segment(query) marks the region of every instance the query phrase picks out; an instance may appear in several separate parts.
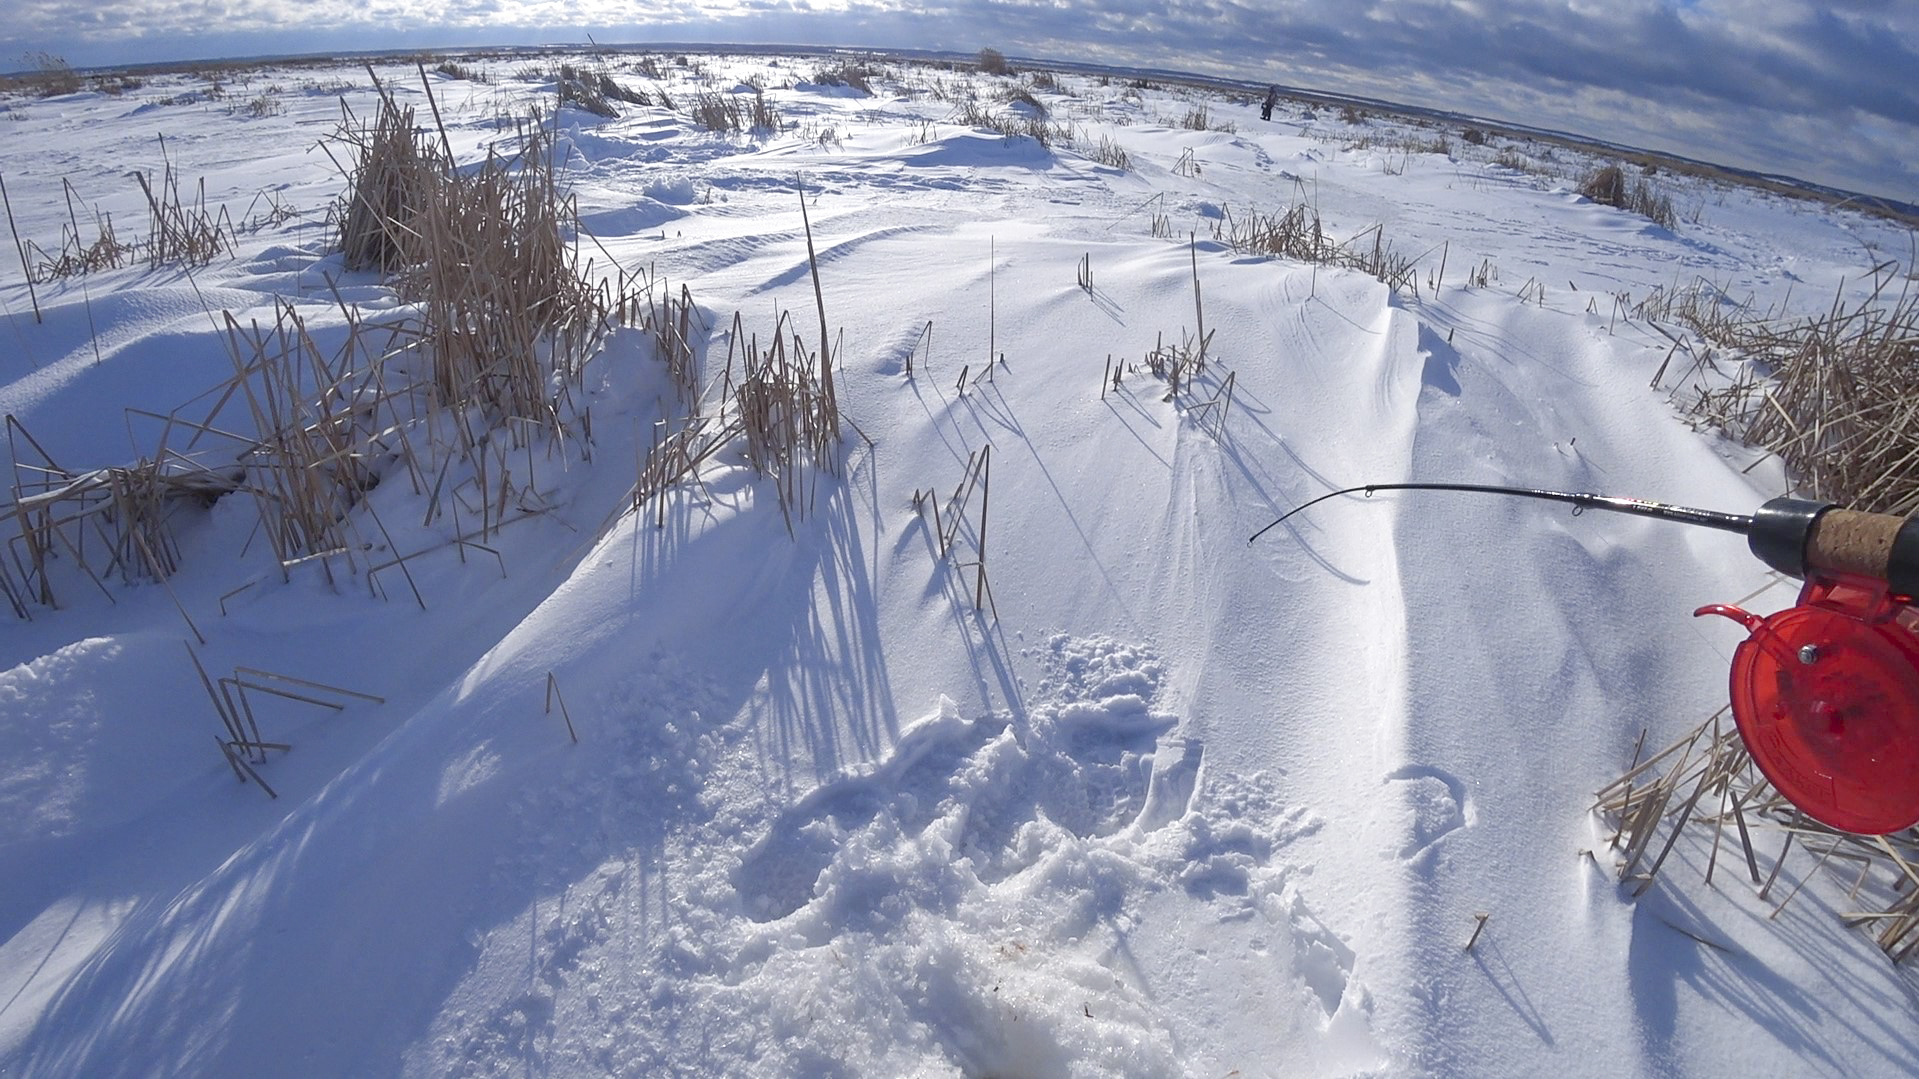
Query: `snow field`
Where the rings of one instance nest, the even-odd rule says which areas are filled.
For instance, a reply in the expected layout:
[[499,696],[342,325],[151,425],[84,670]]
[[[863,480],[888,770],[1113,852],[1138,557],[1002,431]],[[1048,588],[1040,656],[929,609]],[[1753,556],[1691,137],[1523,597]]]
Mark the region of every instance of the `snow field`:
[[[617,335],[591,372],[595,461],[559,451],[539,477],[546,511],[498,534],[499,561],[443,553],[411,563],[426,605],[304,572],[285,583],[227,499],[181,529],[187,568],[170,583],[204,632],[210,670],[250,664],[383,696],[335,715],[279,706],[266,721],[297,748],[265,767],[280,799],[229,782],[171,600],[154,587],[67,588],[68,605],[0,633],[0,878],[0,983],[0,1072],[27,1074],[1415,1075],[1905,1073],[1919,1065],[1909,984],[1812,894],[1774,921],[1745,891],[1664,886],[1632,904],[1611,883],[1589,793],[1623,768],[1641,728],[1675,734],[1722,704],[1731,636],[1686,614],[1765,583],[1738,539],[1467,496],[1401,495],[1330,502],[1247,544],[1278,513],[1337,486],[1413,479],[1508,482],[1745,510],[1782,487],[1776,468],[1685,425],[1650,382],[1668,342],[1612,306],[1703,275],[1761,306],[1838,290],[1889,226],[1675,178],[1695,222],[1668,232],[1481,157],[1394,149],[1422,131],[1289,107],[1261,126],[1253,102],[1204,97],[1218,131],[1181,128],[1193,93],[1067,77],[1041,99],[1074,135],[1049,147],[951,123],[965,77],[905,69],[870,99],[792,79],[797,61],[703,57],[664,80],[676,97],[761,75],[789,127],[756,139],[710,135],[665,108],[558,120],[590,255],[688,283],[715,335],[704,347],[711,380],[734,312],[765,339],[786,311],[808,339],[817,321],[798,204],[804,187],[850,433],[844,476],[822,479],[792,536],[763,482],[729,453],[653,515],[614,517],[670,392],[642,342]],[[328,77],[284,86],[285,116],[246,117],[94,94],[21,105],[3,137],[23,235],[58,236],[64,174],[91,200],[125,199],[118,175],[164,130],[175,168],[232,205],[269,186],[306,216],[244,233],[238,256],[198,270],[129,268],[41,286],[38,326],[17,275],[0,280],[14,350],[0,356],[0,399],[68,469],[123,463],[148,450],[123,406],[169,412],[231,374],[214,313],[265,318],[287,296],[332,349],[345,333],[329,281],[371,318],[408,317],[385,285],[341,271],[320,219],[341,184],[313,140],[340,108]],[[1342,239],[1378,224],[1397,251],[1446,247],[1446,281],[1411,295],[1359,274],[1232,252],[1211,224],[1306,198]],[[509,134],[494,118],[549,87],[497,65],[492,84],[433,81],[462,161]],[[1172,400],[1143,357],[1195,331],[1194,273],[1211,339],[1208,370]],[[943,560],[921,490],[942,503],[988,446],[993,469]],[[372,493],[399,552],[444,541],[398,481]],[[1083,156],[1103,136],[1132,156],[1124,173]],[[998,618],[973,610],[978,559],[984,558]],[[1197,414],[1233,375],[1231,411]],[[550,675],[580,740],[545,703]],[[420,104],[417,74],[380,75]]]

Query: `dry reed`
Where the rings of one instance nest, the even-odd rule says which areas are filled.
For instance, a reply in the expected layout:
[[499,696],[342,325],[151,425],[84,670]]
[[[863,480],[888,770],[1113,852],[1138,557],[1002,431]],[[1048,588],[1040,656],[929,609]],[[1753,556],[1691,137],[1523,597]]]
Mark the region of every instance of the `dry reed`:
[[[1888,263],[1875,268],[1872,291],[1851,305],[1836,297],[1822,315],[1797,319],[1753,317],[1705,284],[1665,295],[1653,310],[1642,302],[1636,314],[1681,322],[1707,344],[1748,359],[1727,382],[1701,384],[1692,377],[1716,366],[1712,347],[1696,354],[1683,382],[1694,386],[1693,416],[1780,457],[1797,485],[1809,495],[1860,509],[1906,516],[1919,510],[1919,292]],[[1674,351],[1692,350],[1692,341],[1675,339]]]
[[[1737,730],[1723,710],[1643,762],[1638,747],[1628,770],[1597,793],[1596,812],[1614,828],[1609,844],[1617,874],[1637,898],[1655,885],[1668,858],[1690,828],[1706,851],[1703,882],[1712,887],[1723,854],[1751,883],[1760,902],[1773,905],[1769,917],[1776,918],[1811,880],[1825,872],[1847,891],[1842,919],[1872,934],[1876,944],[1897,964],[1919,949],[1919,872],[1919,828],[1872,838],[1841,832],[1811,820],[1780,796],[1754,765]],[[1773,895],[1796,844],[1812,858],[1785,895],[1774,904]],[[1755,835],[1783,835],[1776,851],[1765,851],[1766,869]]]

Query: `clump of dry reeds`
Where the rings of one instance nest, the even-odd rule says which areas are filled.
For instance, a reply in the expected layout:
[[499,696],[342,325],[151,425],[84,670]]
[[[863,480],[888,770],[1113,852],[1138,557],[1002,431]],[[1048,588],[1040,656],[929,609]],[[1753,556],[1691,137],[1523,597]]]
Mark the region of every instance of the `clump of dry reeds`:
[[1666,228],[1673,228],[1678,220],[1670,197],[1661,191],[1643,173],[1629,181],[1623,168],[1616,164],[1608,164],[1588,173],[1579,183],[1578,190],[1580,194],[1602,204],[1640,214]]
[[726,93],[702,92],[697,94],[690,106],[690,115],[695,122],[709,130],[718,133],[750,132],[761,133],[776,131],[781,124],[777,109],[760,88],[755,86],[750,104],[741,102],[742,95]]
[[551,133],[536,116],[521,124],[516,155],[491,154],[477,169],[455,170],[443,134],[437,140],[415,131],[412,113],[384,94],[378,119],[370,128],[345,123],[337,138],[358,151],[349,189],[340,212],[341,246],[349,267],[381,269],[392,277],[402,294],[422,305],[425,352],[431,357],[434,384],[445,404],[479,404],[494,415],[537,419],[552,414],[553,375],[568,383],[609,312],[602,298],[583,278],[565,234],[577,224],[572,199],[560,191],[553,172]]
[[1258,254],[1316,264],[1358,270],[1383,282],[1395,292],[1408,291],[1419,293],[1419,280],[1415,268],[1418,260],[1398,252],[1383,236],[1383,226],[1374,226],[1347,240],[1337,241],[1327,232],[1316,206],[1300,200],[1283,212],[1267,214],[1254,209],[1242,216],[1227,208],[1213,224],[1213,238],[1238,252]]
[[163,581],[177,570],[181,555],[172,527],[176,514],[186,507],[203,507],[240,486],[235,471],[214,471],[168,449],[163,438],[159,457],[128,466],[70,472],[53,459],[17,418],[8,416],[5,421],[13,477],[10,502],[0,507],[0,519],[10,519],[14,527],[7,541],[7,559],[0,566],[0,587],[17,617],[30,618],[28,603],[60,607],[53,564],[68,559],[73,569],[113,601],[108,579]]
[[1088,151],[1088,156],[1094,161],[1122,171],[1130,171],[1132,163],[1130,155],[1123,146],[1109,136],[1102,135],[1098,146]]
[[847,61],[830,66],[821,67],[814,72],[811,81],[818,85],[847,87],[865,95],[872,95],[872,79],[881,74],[877,69],[855,62]]
[[[1653,887],[1671,854],[1691,828],[1696,836],[1712,835],[1703,871],[1705,885],[1712,887],[1722,853],[1735,877],[1743,870],[1761,902],[1773,904],[1769,918],[1776,918],[1811,880],[1824,870],[1846,893],[1841,918],[1874,936],[1875,943],[1897,964],[1919,950],[1919,828],[1881,837],[1845,833],[1811,820],[1785,800],[1759,772],[1724,709],[1664,749],[1642,760],[1643,732],[1628,771],[1597,793],[1596,811],[1614,828],[1608,843],[1618,876],[1638,897]],[[1724,949],[1729,946],[1675,925],[1674,929],[1708,946]],[[1797,872],[1787,877],[1782,871],[1798,847]],[[1774,850],[1767,839],[1781,837]]]
[[[651,507],[656,528],[666,524],[666,493],[683,485],[703,486],[698,470],[723,448],[736,447],[741,457],[774,486],[775,498],[790,532],[812,510],[817,476],[838,473],[841,467],[841,419],[829,361],[808,347],[789,313],[781,312],[765,347],[736,312],[730,331],[716,415],[702,415],[688,347],[676,378],[689,414],[681,420],[656,423],[648,449],[638,462],[637,479],[626,500],[625,511],[639,513]],[[674,371],[673,350],[684,347],[683,332],[692,305],[683,290],[682,333],[677,344],[672,333],[661,334],[660,349]]]
[[41,97],[55,96],[79,92],[82,88],[82,81],[64,58],[44,51],[33,51],[24,55],[29,70],[0,77],[0,90],[21,92]]
[[342,118],[334,138],[355,153],[350,167],[346,197],[337,211],[343,260],[350,269],[389,271],[407,265],[407,247],[419,242],[406,231],[436,173],[450,171],[450,163],[440,146],[416,138],[413,109],[400,107],[389,97],[383,97],[379,116],[373,125],[361,124],[342,100]]
[[[1756,362],[1742,365],[1729,383],[1696,388],[1692,414],[1782,458],[1796,484],[1809,495],[1861,509],[1907,516],[1919,511],[1919,295],[1892,263],[1875,267],[1873,291],[1853,304],[1836,297],[1824,314],[1793,319],[1753,315],[1704,283],[1668,295],[1648,315],[1679,321],[1710,345]],[[1695,358],[1695,369],[1714,364],[1711,347]]]
[[140,412],[165,423],[154,458],[134,466],[73,474],[47,457],[17,423],[8,427],[15,472],[12,502],[0,510],[16,527],[0,589],[17,615],[57,600],[50,560],[67,559],[111,598],[109,574],[165,581],[179,565],[170,522],[181,507],[244,492],[255,501],[265,538],[285,574],[310,563],[335,580],[336,563],[382,595],[381,572],[397,569],[422,607],[407,562],[425,551],[400,552],[367,496],[384,481],[408,483],[425,502],[423,527],[450,513],[454,535],[441,546],[492,553],[486,539],[501,526],[542,512],[535,442],[551,456],[571,443],[590,456],[591,418],[582,393],[583,370],[606,330],[639,324],[685,398],[698,401],[691,295],[672,296],[645,274],[598,281],[564,237],[579,230],[572,203],[555,181],[548,131],[536,120],[523,127],[517,156],[494,154],[475,168],[454,169],[446,135],[416,133],[412,115],[384,93],[379,121],[362,127],[347,118],[335,140],[355,150],[348,191],[336,213],[346,260],[357,269],[379,269],[412,306],[406,316],[372,328],[341,299],[345,326],[316,336],[299,306],[282,299],[267,325],[224,316],[234,377],[205,396],[215,402],[199,421]]
[[[779,312],[768,343],[763,349],[757,333],[748,334],[742,316],[735,313],[719,387],[717,415],[703,415],[686,334],[691,302],[683,287],[678,334],[656,330],[661,351],[690,412],[683,420],[656,424],[650,449],[641,459],[627,510],[636,513],[653,504],[656,527],[665,527],[665,493],[684,484],[700,485],[699,468],[718,451],[731,445],[763,477],[773,481],[776,500],[790,533],[811,512],[820,474],[838,475],[842,467],[842,425],[824,300],[802,191],[802,211],[819,322],[819,349],[810,349],[788,313]],[[671,318],[653,320],[654,326],[671,326]]]
[[163,172],[156,183],[144,171],[131,174],[142,189],[149,209],[149,229],[144,239],[123,240],[110,215],[94,210],[90,229],[84,229],[76,206],[77,194],[69,180],[61,180],[67,215],[57,252],[51,252],[32,239],[19,239],[19,257],[30,284],[128,266],[143,261],[155,268],[172,265],[202,266],[235,246],[240,231],[282,221],[293,212],[274,198],[268,214],[236,226],[224,205],[216,208],[207,206],[204,179],[199,182],[192,202],[184,198],[162,138]]
[[997,111],[983,104],[975,97],[966,97],[959,101],[950,122],[995,132],[1007,138],[1029,137],[1047,147],[1072,139],[1072,130],[1067,125],[1051,123],[1043,110],[1022,109]]
[[461,64],[450,59],[441,62],[432,69],[452,79],[485,83],[491,81],[483,69]]
[[[830,372],[830,359],[806,347],[800,331],[783,312],[764,350],[755,337],[742,340],[738,321],[728,355],[727,377],[732,389],[728,400],[743,441],[745,458],[757,471],[775,481],[778,502],[790,528],[812,508],[812,496],[807,477],[839,470],[841,421]],[[737,380],[732,374],[736,348],[741,367]]]
[[272,327],[243,326],[229,314],[225,321],[235,372],[232,395],[242,403],[259,438],[239,455],[264,526],[263,533],[284,570],[309,560],[318,561],[330,578],[333,557],[343,556],[349,566],[355,565],[355,553],[366,547],[351,512],[380,481],[373,432],[391,428],[394,402],[380,400],[380,386],[359,368],[357,335],[352,335],[339,355],[330,355],[315,342],[301,313],[288,301],[280,300]]
[[562,62],[552,73],[561,105],[573,105],[599,116],[614,118],[620,116],[616,102],[645,106],[655,104],[653,98],[644,91],[622,86],[605,69],[589,69]]
[[285,114],[285,107],[276,87],[269,89],[248,100],[245,104],[233,107],[230,111],[251,119],[261,119]]
[[160,142],[163,162],[163,172],[156,188],[142,171],[134,174],[145,196],[151,213],[149,233],[143,253],[151,266],[184,265],[204,265],[236,244],[235,230],[224,206],[210,211],[206,204],[204,178],[199,182],[194,200],[190,205],[183,198],[162,137]]
[[1005,92],[1003,98],[1008,105],[1017,107],[1035,116],[1043,118],[1050,114],[1048,108],[1029,92],[1022,88],[1012,88]]
[[138,245],[120,240],[110,215],[96,211],[94,215],[94,239],[86,240],[74,205],[75,194],[70,183],[63,177],[63,189],[66,198],[69,218],[62,228],[61,246],[58,255],[51,255],[30,240],[25,243],[28,260],[28,273],[31,280],[42,281],[119,268],[138,259]]

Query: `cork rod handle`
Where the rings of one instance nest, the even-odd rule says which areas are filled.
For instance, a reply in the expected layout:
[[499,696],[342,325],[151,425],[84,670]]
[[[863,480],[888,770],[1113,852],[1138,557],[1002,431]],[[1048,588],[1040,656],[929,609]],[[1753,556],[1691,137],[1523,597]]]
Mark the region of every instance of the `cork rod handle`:
[[1805,555],[1807,564],[1814,569],[1855,574],[1886,581],[1891,575],[1894,542],[1905,519],[1896,516],[1835,508],[1821,514],[1813,526],[1806,543]]

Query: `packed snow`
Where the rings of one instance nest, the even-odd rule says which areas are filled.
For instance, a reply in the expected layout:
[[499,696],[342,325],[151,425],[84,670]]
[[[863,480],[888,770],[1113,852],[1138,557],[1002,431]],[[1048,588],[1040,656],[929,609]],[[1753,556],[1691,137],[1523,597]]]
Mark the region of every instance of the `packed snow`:
[[[1662,172],[1681,219],[1669,229],[1573,192],[1590,160],[1567,148],[1288,102],[1262,123],[1259,95],[1069,74],[1009,105],[1014,79],[896,64],[865,93],[820,79],[817,59],[696,55],[651,77],[616,57],[613,77],[685,103],[700,91],[771,102],[778,129],[716,135],[664,105],[552,112],[553,78],[520,60],[471,58],[486,83],[381,63],[379,80],[424,118],[434,104],[460,161],[511,148],[515,112],[547,107],[595,273],[647,271],[699,303],[706,381],[720,381],[734,322],[770,341],[782,312],[814,339],[805,200],[846,430],[840,474],[809,474],[809,512],[790,519],[765,479],[730,452],[637,514],[626,500],[656,422],[676,418],[668,379],[644,341],[616,331],[587,370],[594,442],[527,452],[537,500],[475,551],[398,478],[368,499],[411,582],[304,562],[284,575],[243,495],[176,520],[182,565],[168,581],[89,580],[67,561],[56,599],[0,630],[0,1075],[1848,1075],[1919,1072],[1915,980],[1839,919],[1846,895],[1819,877],[1782,912],[1734,873],[1703,883],[1704,843],[1688,838],[1646,895],[1619,886],[1592,793],[1626,768],[1639,738],[1661,745],[1722,707],[1736,630],[1689,614],[1710,601],[1778,609],[1793,597],[1733,536],[1481,496],[1410,493],[1333,500],[1247,541],[1303,501],[1347,485],[1432,480],[1592,490],[1745,513],[1788,486],[1776,462],[1688,422],[1670,332],[1631,314],[1639,300],[1703,279],[1755,309],[1819,309],[1910,248],[1899,225],[1814,202]],[[345,270],[328,212],[346,189],[328,131],[377,107],[368,72],[345,65],[246,69],[155,77],[134,90],[6,101],[0,157],[17,234],[53,251],[70,217],[143,237],[147,200],[129,173],[174,170],[187,197],[227,208],[240,246],[206,265],[113,268],[36,284],[6,259],[0,385],[12,482],[45,457],[70,474],[153,456],[166,414],[207,418],[235,368],[228,323],[272,325],[284,300],[330,351],[360,322],[403,327],[413,312],[378,274]],[[195,660],[215,676],[246,667],[353,691],[336,709],[256,696],[264,736],[287,745],[238,783]],[[1215,228],[1310,205],[1334,238],[1416,259],[1410,283],[1234,250]],[[1156,347],[1197,344],[1203,322],[1208,366],[1175,389],[1148,367]],[[990,447],[990,480],[953,521],[933,517]],[[1052,129],[1041,139],[962,123],[965,105]]]

